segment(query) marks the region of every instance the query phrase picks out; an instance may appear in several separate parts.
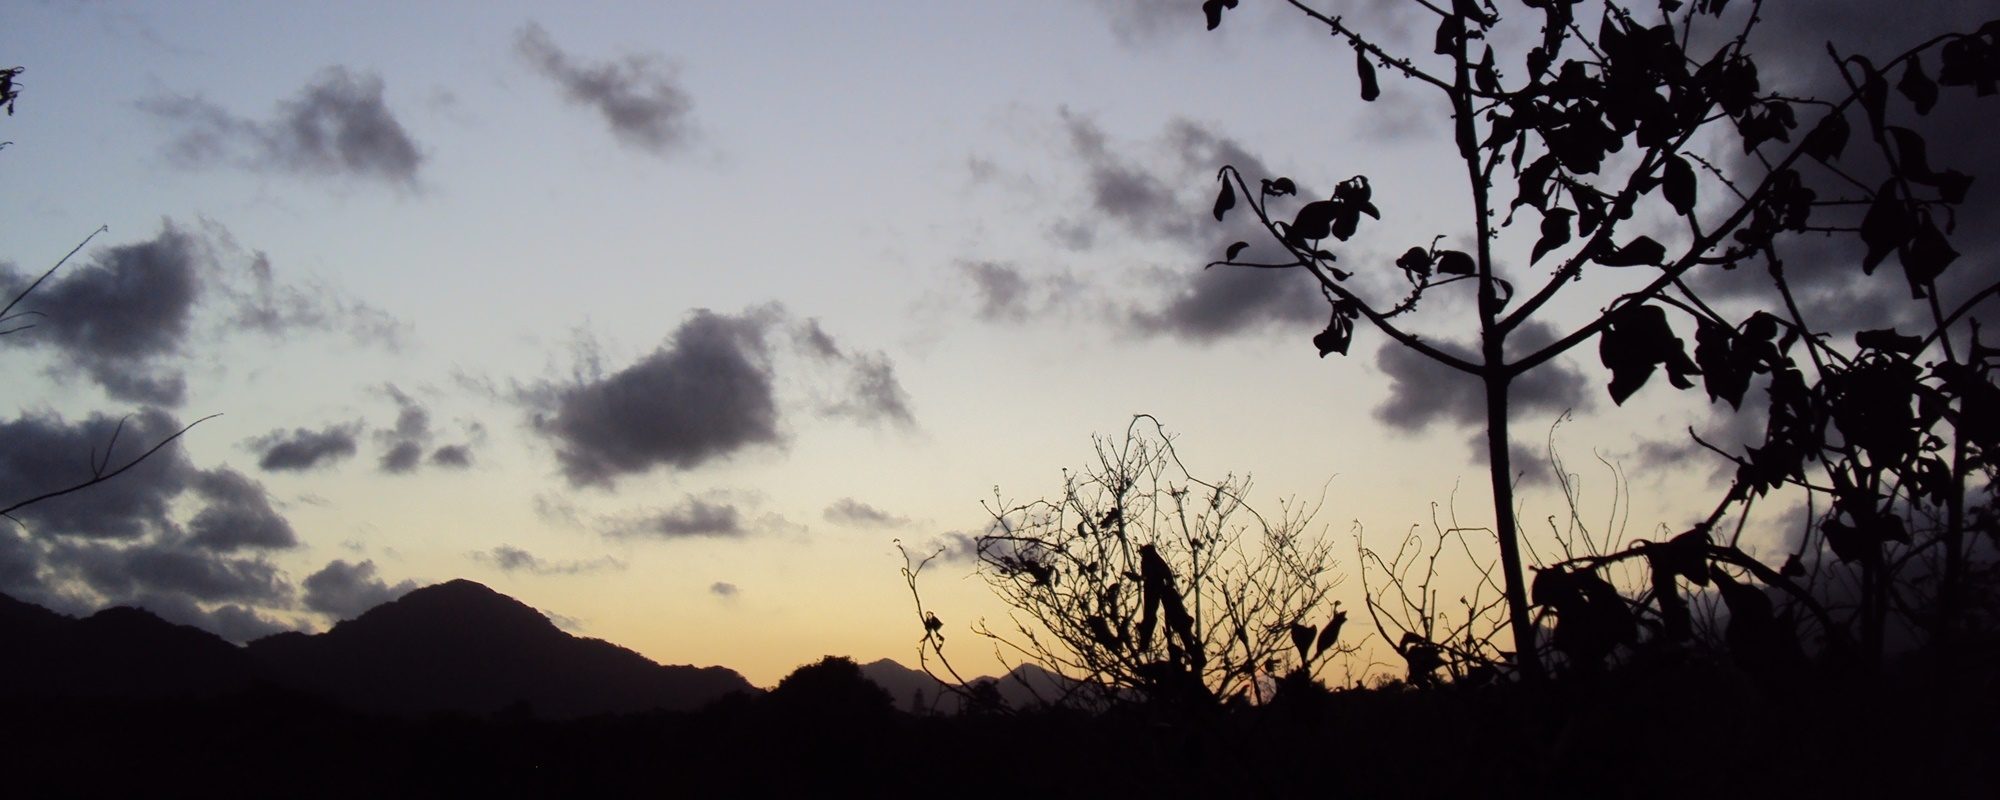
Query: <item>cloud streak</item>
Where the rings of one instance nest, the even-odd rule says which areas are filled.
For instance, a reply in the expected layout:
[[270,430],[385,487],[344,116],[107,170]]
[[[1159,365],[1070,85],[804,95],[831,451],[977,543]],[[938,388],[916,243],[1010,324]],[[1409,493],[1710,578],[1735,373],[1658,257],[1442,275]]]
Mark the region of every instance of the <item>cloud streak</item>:
[[672,68],[653,57],[634,55],[620,61],[583,63],[558,47],[542,26],[530,23],[516,34],[516,52],[542,75],[556,83],[568,101],[595,111],[609,127],[620,144],[665,156],[688,147],[693,136],[693,101]]
[[322,71],[293,98],[280,103],[271,119],[259,121],[239,116],[198,96],[151,98],[140,103],[141,110],[181,128],[166,150],[170,158],[184,166],[199,167],[226,164],[259,171],[277,171],[296,175],[343,177],[379,181],[403,187],[413,186],[426,157],[385,102],[383,80],[371,74],[356,74],[337,66]]

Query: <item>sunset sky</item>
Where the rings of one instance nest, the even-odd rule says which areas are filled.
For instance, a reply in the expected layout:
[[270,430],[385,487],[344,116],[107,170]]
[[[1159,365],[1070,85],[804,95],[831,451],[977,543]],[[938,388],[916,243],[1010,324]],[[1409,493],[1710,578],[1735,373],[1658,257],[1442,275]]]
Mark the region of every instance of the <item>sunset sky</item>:
[[[1315,529],[1336,541],[1349,577],[1339,596],[1359,604],[1355,532],[1389,542],[1454,498],[1460,524],[1490,524],[1474,385],[1412,361],[1365,329],[1348,357],[1318,358],[1311,342],[1328,312],[1306,275],[1201,269],[1253,229],[1209,216],[1219,166],[1292,177],[1323,195],[1349,175],[1367,174],[1384,217],[1339,250],[1343,263],[1387,287],[1395,254],[1439,235],[1465,246],[1469,212],[1435,95],[1385,75],[1381,102],[1357,99],[1352,52],[1280,2],[1245,2],[1218,31],[1205,33],[1197,0],[595,3],[85,3],[0,1],[0,66],[24,65],[19,102],[0,133],[0,285],[10,297],[100,227],[108,227],[25,302],[38,326],[0,337],[0,504],[86,474],[122,416],[115,462],[193,420],[217,413],[143,467],[86,493],[31,509],[0,536],[0,592],[75,614],[125,602],[241,640],[286,628],[322,629],[412,586],[467,576],[546,611],[571,631],[620,643],[664,663],[725,664],[764,686],[825,653],[912,661],[918,628],[894,541],[925,553],[986,529],[982,500],[1045,497],[1137,412],[1158,416],[1197,475],[1254,474],[1253,505],[1325,498]],[[1720,490],[1718,462],[1686,447],[1690,424],[1730,442],[1746,425],[1657,380],[1619,409],[1589,344],[1526,381],[1513,419],[1525,455],[1522,522],[1539,537],[1566,510],[1547,475],[1549,428],[1567,408],[1576,413],[1554,436],[1595,531],[1615,515],[1628,537],[1672,535],[1706,514]],[[1822,41],[1848,23],[1895,46],[1977,14],[1976,3],[1921,3],[1922,13],[1786,23]],[[926,600],[952,627],[1005,615],[964,561],[926,572]],[[1428,54],[1430,22],[1375,2],[1352,4],[1349,21]],[[1447,296],[1417,326],[1433,339],[1469,342],[1470,303]],[[1549,332],[1585,320],[1613,294],[1593,285],[1550,309]],[[1796,518],[1775,516],[1751,547],[1773,553]],[[976,671],[995,670],[987,645],[954,638]]]

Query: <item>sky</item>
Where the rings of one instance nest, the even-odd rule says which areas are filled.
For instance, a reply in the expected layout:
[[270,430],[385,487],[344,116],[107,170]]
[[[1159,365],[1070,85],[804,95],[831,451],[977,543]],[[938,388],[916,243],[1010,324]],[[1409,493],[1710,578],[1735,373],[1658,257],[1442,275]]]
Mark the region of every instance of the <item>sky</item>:
[[[1262,234],[1209,216],[1218,167],[1292,177],[1321,194],[1355,173],[1369,176],[1382,214],[1341,256],[1386,283],[1395,253],[1439,235],[1463,247],[1469,210],[1435,98],[1390,77],[1376,104],[1356,98],[1351,52],[1282,3],[1247,3],[1209,33],[1194,1],[517,3],[64,3],[0,2],[0,62],[24,66],[14,115],[0,121],[0,284],[12,295],[88,240],[24,305],[37,326],[0,337],[0,492],[11,500],[124,459],[199,419],[175,444],[116,480],[30,510],[0,536],[0,591],[71,613],[133,603],[239,641],[283,629],[321,630],[412,587],[467,576],[543,610],[571,631],[620,643],[663,663],[726,664],[764,686],[826,653],[913,661],[919,628],[896,543],[927,553],[987,529],[986,503],[1045,497],[1139,412],[1160,418],[1196,475],[1254,475],[1253,506],[1297,496],[1320,507],[1314,530],[1343,554],[1343,599],[1358,605],[1356,534],[1391,542],[1443,506],[1467,526],[1491,524],[1471,386],[1363,332],[1349,355],[1320,358],[1311,342],[1328,311],[1305,275],[1201,269],[1230,242]],[[1687,446],[1690,425],[1727,440],[1754,425],[1657,384],[1615,408],[1589,346],[1524,379],[1515,405],[1524,523],[1538,537],[1568,513],[1546,459],[1555,443],[1592,526],[1660,539],[1707,515],[1723,472]],[[1775,18],[1774,49],[1810,64],[1801,43],[1848,35],[1898,45],[1977,14],[1971,3],[1927,3],[1894,18],[1856,1],[1852,14]],[[925,600],[956,632],[1007,613],[961,559],[925,571]],[[1349,19],[1427,53],[1429,28],[1402,3],[1353,3]],[[1617,277],[1559,300],[1538,337],[1588,319],[1617,289]],[[1443,297],[1418,326],[1430,339],[1465,343],[1470,304]],[[969,634],[955,640],[977,672],[1004,668]],[[1783,518],[1752,539],[1752,551],[1783,552]],[[1844,281],[1827,280],[1826,306],[1840,307]]]

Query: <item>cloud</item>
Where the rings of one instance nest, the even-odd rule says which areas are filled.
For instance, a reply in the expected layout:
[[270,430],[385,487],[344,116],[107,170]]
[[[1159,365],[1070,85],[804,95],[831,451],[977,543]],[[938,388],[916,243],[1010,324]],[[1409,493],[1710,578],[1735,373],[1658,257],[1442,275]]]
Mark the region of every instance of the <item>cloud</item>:
[[[1486,420],[1485,395],[1476,378],[1435,362],[1413,350],[1391,342],[1378,349],[1377,365],[1390,379],[1390,395],[1373,410],[1373,416],[1382,423],[1404,431],[1421,431],[1436,423],[1460,427],[1483,427]],[[1583,375],[1558,358],[1516,378],[1508,387],[1509,419],[1591,407],[1596,395]],[[1555,340],[1556,331],[1544,323],[1530,321],[1516,329],[1510,339],[1509,355],[1516,357]],[[1435,342],[1447,350],[1469,358],[1466,348]]]
[[272,507],[269,497],[262,485],[238,472],[224,467],[199,473],[193,481],[193,488],[208,504],[189,521],[190,544],[213,551],[230,552],[246,548],[269,549],[294,547],[299,542],[290,523]]
[[117,603],[141,596],[164,597],[183,596],[189,601],[285,606],[291,603],[292,588],[275,565],[262,559],[229,557],[169,540],[117,547],[98,543],[60,544],[51,551],[49,563],[60,573],[81,578],[93,591]]
[[413,398],[392,384],[384,385],[384,392],[394,401],[398,408],[397,419],[391,428],[376,432],[377,439],[387,448],[377,464],[382,471],[397,474],[411,472],[420,463],[431,436],[429,412]]
[[355,75],[338,66],[324,69],[292,99],[280,103],[273,118],[263,122],[240,117],[198,96],[155,97],[140,102],[140,109],[182,128],[168,147],[168,156],[182,165],[201,167],[224,163],[256,170],[275,170],[298,175],[335,176],[374,180],[412,187],[426,158],[384,101],[382,79],[371,74]]
[[[1154,267],[1117,285],[1092,287],[1094,292],[1113,297],[1111,317],[1132,332],[1202,342],[1275,329],[1294,330],[1309,337],[1329,315],[1324,301],[1311,277],[1289,271],[1199,267],[1221,257],[1225,244],[1235,239],[1251,243],[1242,260],[1280,262],[1291,259],[1249,215],[1241,212],[1219,224],[1208,217],[1219,167],[1233,165],[1254,179],[1278,174],[1231,138],[1193,120],[1174,120],[1153,145],[1113,141],[1091,117],[1065,108],[1059,112],[1070,158],[1084,183],[1083,214],[1057,222],[1054,232],[1058,242],[1081,250],[1112,241],[1144,242],[1161,252]],[[1030,283],[1020,272],[995,266],[969,268],[982,305],[982,315],[991,318],[1020,317]],[[1051,298],[1081,294],[1057,283],[1048,290]],[[1133,286],[1150,287],[1156,295],[1131,290]],[[1301,186],[1300,196],[1312,196],[1312,188]]]
[[[163,410],[149,408],[123,419],[96,414],[74,424],[53,413],[29,413],[0,425],[0,486],[7,505],[88,481],[101,464],[115,470],[182,428],[178,420]],[[36,536],[112,540],[134,540],[173,529],[169,514],[172,501],[187,488],[197,472],[178,446],[169,445],[114,479],[82,491],[46,500],[13,513]]]
[[269,256],[258,250],[248,260],[246,288],[233,281],[221,288],[234,305],[230,322],[234,327],[257,331],[276,338],[298,330],[343,332],[356,342],[380,344],[396,350],[407,335],[409,324],[369,304],[351,298],[336,289],[316,282],[304,287],[278,282]]
[[739,593],[739,588],[733,583],[718,581],[710,585],[708,591],[715,596],[726,599],[734,599]]
[[751,446],[779,444],[778,418],[767,333],[778,312],[753,310],[738,316],[720,315],[704,309],[695,311],[660,348],[630,366],[609,375],[588,374],[562,385],[545,383],[522,392],[535,430],[553,441],[561,471],[573,486],[609,486],[616,478],[660,467],[687,470],[731,455]]
[[276,430],[248,441],[250,448],[259,454],[259,468],[269,471],[303,471],[330,465],[354,456],[357,451],[358,438],[361,428],[360,423],[339,423],[317,430],[296,427],[291,431]]
[[[56,274],[24,298],[14,313],[31,313],[34,327],[5,336],[5,344],[49,347],[60,353],[61,369],[85,375],[116,399],[167,406],[179,405],[186,397],[183,373],[163,363],[180,352],[192,326],[193,311],[202,290],[201,268],[208,257],[202,242],[167,222],[154,240],[108,248],[95,254],[90,263]],[[8,266],[0,267],[0,294],[12,300],[35,279]]]
[[472,465],[473,459],[469,445],[452,445],[440,446],[431,453],[429,461],[433,466],[455,469],[463,469],[468,468]]
[[142,595],[128,600],[126,604],[145,609],[167,621],[204,629],[228,641],[239,644],[274,634],[295,629],[291,626],[258,613],[255,609],[233,603],[219,605],[212,609],[205,609],[183,595]]
[[823,511],[823,517],[828,521],[836,524],[860,527],[896,527],[908,524],[910,520],[905,517],[895,515],[849,497],[843,497],[830,505]]
[[585,574],[609,570],[622,570],[626,566],[623,562],[609,556],[586,560],[553,562],[542,559],[523,549],[503,544],[486,551],[471,554],[474,560],[491,564],[505,573],[524,572],[537,575],[568,575]]
[[836,365],[845,371],[842,398],[825,404],[825,410],[832,415],[851,418],[864,423],[888,422],[905,427],[913,426],[915,421],[909,406],[909,398],[895,374],[894,366],[883,353],[847,353],[821,326],[817,319],[809,319],[799,326],[794,338],[806,354],[820,361]]
[[515,50],[544,76],[556,82],[570,102],[590,108],[602,116],[619,142],[662,156],[686,148],[693,136],[693,99],[681,85],[674,69],[652,57],[633,55],[619,62],[579,63],[557,46],[540,25],[531,23],[518,32]]
[[351,619],[374,607],[396,599],[418,587],[414,581],[406,580],[391,586],[377,576],[375,563],[368,559],[355,564],[337,558],[304,580],[304,602],[307,608],[336,619]]
[[732,504],[689,497],[676,507],[647,513],[615,523],[606,531],[612,535],[627,538],[654,538],[671,539],[694,538],[733,538],[745,536],[750,532],[738,507]]

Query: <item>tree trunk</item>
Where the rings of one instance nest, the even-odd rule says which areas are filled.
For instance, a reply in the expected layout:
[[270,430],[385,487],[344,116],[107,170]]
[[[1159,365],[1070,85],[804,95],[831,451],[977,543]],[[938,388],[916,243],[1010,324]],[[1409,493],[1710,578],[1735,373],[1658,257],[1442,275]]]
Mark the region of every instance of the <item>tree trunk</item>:
[[1511,628],[1515,642],[1516,662],[1527,681],[1540,681],[1544,676],[1542,665],[1536,655],[1536,632],[1531,615],[1514,511],[1507,412],[1509,379],[1501,366],[1496,342],[1488,346],[1485,386],[1488,428],[1487,445],[1498,542]]

